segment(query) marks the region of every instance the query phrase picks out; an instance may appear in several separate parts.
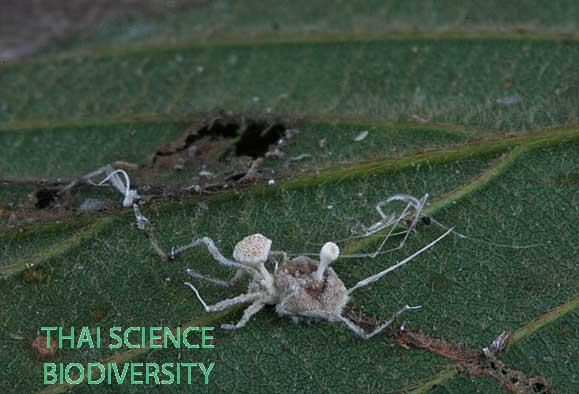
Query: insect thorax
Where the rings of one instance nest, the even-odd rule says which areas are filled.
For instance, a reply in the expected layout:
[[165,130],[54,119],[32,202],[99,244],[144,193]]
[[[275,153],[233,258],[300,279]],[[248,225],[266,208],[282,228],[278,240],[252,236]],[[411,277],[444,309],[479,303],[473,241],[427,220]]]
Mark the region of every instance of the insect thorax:
[[[279,290],[282,295],[283,309],[283,314],[301,313],[315,311],[322,311],[334,314],[340,315],[344,307],[348,301],[348,296],[346,287],[336,274],[332,268],[327,267],[322,281],[317,281],[312,279],[312,275],[318,268],[318,261],[302,256],[291,260],[280,267],[275,276],[275,285]],[[277,312],[282,313],[279,307]]]

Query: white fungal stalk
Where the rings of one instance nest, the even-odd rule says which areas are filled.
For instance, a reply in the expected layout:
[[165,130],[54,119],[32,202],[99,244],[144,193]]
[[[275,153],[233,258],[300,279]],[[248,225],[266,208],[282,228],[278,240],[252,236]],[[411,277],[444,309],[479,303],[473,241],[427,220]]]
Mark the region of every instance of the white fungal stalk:
[[314,280],[319,281],[323,280],[324,273],[328,266],[339,257],[340,251],[339,246],[332,242],[328,242],[324,244],[320,252],[320,262],[317,271],[313,275]]

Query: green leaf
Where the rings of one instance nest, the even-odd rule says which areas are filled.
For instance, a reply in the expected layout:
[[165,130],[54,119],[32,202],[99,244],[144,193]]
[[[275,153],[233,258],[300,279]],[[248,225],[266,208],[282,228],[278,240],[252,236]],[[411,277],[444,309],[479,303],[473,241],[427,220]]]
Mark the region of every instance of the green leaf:
[[[227,257],[241,237],[258,232],[273,240],[273,249],[296,253],[317,253],[323,242],[341,240],[342,253],[374,252],[381,238],[349,239],[353,225],[377,222],[376,204],[394,193],[432,196],[426,214],[463,235],[450,236],[401,269],[351,297],[352,308],[384,320],[403,304],[422,305],[422,309],[404,314],[407,328],[482,350],[504,331],[514,331],[500,360],[529,375],[544,375],[557,392],[572,392],[576,385],[579,228],[579,138],[576,64],[579,58],[578,40],[552,34],[553,22],[574,20],[561,4],[537,22],[531,34],[468,33],[450,10],[438,11],[441,29],[433,16],[420,26],[420,35],[407,29],[431,14],[425,6],[393,1],[391,14],[380,1],[375,12],[366,5],[345,19],[335,14],[318,26],[317,34],[305,34],[308,25],[334,4],[322,1],[308,14],[302,1],[259,12],[257,1],[235,6],[219,1],[180,15],[137,19],[135,25],[150,23],[167,35],[127,38],[124,24],[114,23],[87,38],[51,47],[45,55],[0,65],[0,293],[0,392],[42,392],[88,391],[87,387],[43,386],[42,366],[29,346],[43,326],[214,326],[239,320],[244,306],[208,315],[186,285],[185,267],[225,279],[233,274],[215,263],[202,248],[169,263],[161,261],[135,226],[132,211],[115,208],[96,213],[33,209],[28,196],[48,181],[67,182],[118,159],[142,166],[130,172],[137,188],[154,195],[141,209],[153,223],[164,250],[202,236],[211,236]],[[59,350],[57,362],[173,362],[181,360],[216,362],[208,387],[196,380],[194,391],[292,391],[387,392],[410,389],[420,392],[504,391],[493,378],[468,376],[454,361],[421,349],[407,349],[382,335],[364,342],[338,323],[294,324],[266,308],[239,332],[216,329],[214,350]],[[249,117],[278,117],[285,126],[300,129],[291,142],[280,146],[286,158],[265,158],[257,182],[208,194],[166,195],[151,190],[178,190],[191,186],[200,169],[142,171],[161,142],[178,139],[189,126],[201,124],[219,108]],[[332,266],[348,286],[396,263],[439,236],[444,229],[422,224],[401,249],[373,258],[341,259]],[[535,21],[526,9],[513,16],[490,14],[488,4],[473,6],[473,16],[485,30]],[[215,22],[220,7],[232,7],[221,23],[233,26],[229,36],[219,27],[212,40],[184,28],[187,18],[197,18],[199,30]],[[229,290],[199,282],[199,290],[210,303],[245,292],[245,284]],[[73,192],[73,206],[88,197],[120,202],[120,194],[100,188],[87,188]],[[207,170],[226,175],[247,169],[234,160]],[[281,32],[271,33],[268,26],[279,14],[289,17]],[[401,29],[385,29],[378,25],[384,15]],[[351,32],[360,23],[368,23],[364,34]],[[126,385],[122,392],[140,392],[143,387]],[[191,386],[171,386],[174,392],[191,391]],[[99,386],[98,390],[115,392],[116,386]],[[359,142],[354,138],[365,130],[369,135]],[[304,154],[308,159],[285,161]],[[171,42],[172,38],[197,40]]]

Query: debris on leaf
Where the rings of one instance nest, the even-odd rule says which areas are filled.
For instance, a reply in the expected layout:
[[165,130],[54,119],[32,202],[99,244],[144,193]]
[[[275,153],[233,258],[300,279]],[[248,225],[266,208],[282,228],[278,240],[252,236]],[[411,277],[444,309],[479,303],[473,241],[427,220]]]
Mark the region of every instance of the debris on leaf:
[[302,160],[312,158],[312,155],[310,154],[300,154],[300,155],[289,158],[289,161],[293,162],[302,161]]
[[[518,393],[556,393],[544,376],[535,376],[529,377],[517,370],[507,367],[505,363],[497,358],[490,349],[488,354],[478,351],[463,344],[456,344],[418,332],[412,332],[401,327],[397,332],[390,334],[396,338],[401,346],[419,348],[457,361],[460,369],[472,376],[486,375],[493,378],[506,389]],[[490,348],[494,349],[498,353],[500,348],[504,346],[508,338],[509,333],[503,332],[493,343]]]
[[[423,211],[429,197],[427,192],[421,199],[405,194],[395,194],[376,204],[375,208],[381,218],[381,220],[367,227],[361,223],[357,223],[351,230],[352,238],[363,238],[372,236],[388,228],[390,229],[383,239],[376,251],[369,256],[374,257],[383,253],[382,250],[389,238],[394,235],[396,230],[400,230],[399,226],[406,225],[407,229],[403,231],[398,231],[396,235],[404,235],[397,248],[386,251],[389,252],[397,249],[401,249],[411,233],[413,233],[420,219],[424,218]],[[402,202],[406,206],[398,213],[397,211],[391,212],[384,212],[386,206],[397,202]]]
[[[130,179],[128,175],[124,170],[120,169],[115,169],[110,165],[102,168],[102,171],[108,175],[104,179],[99,182],[96,186],[102,186],[109,183],[122,194],[124,195],[124,198],[122,204],[124,208],[132,207],[135,201],[141,199],[136,190],[130,188]],[[125,182],[123,182],[119,174],[123,175]],[[92,182],[89,177],[88,179],[89,183],[93,183]]]
[[31,343],[31,347],[33,351],[35,356],[40,359],[45,359],[50,358],[56,354],[57,348],[57,343],[54,338],[50,338],[50,346],[48,345],[47,336],[40,335]]
[[249,169],[247,171],[237,182],[242,182],[249,181],[255,178],[257,178],[259,169],[263,163],[264,159],[263,158],[259,158],[255,160],[254,160],[251,165]]
[[[133,203],[141,198],[135,189],[131,189],[130,178],[126,171],[122,169],[116,169],[111,165],[109,164],[87,174],[69,183],[57,191],[57,196],[62,196],[67,194],[74,188],[84,185],[101,186],[112,186],[125,196],[122,202],[123,208],[131,207]],[[93,178],[104,175],[106,177],[97,183],[94,183]],[[121,162],[125,165],[130,164],[125,162]]]
[[285,153],[280,150],[280,149],[276,147],[273,149],[271,149],[266,152],[265,157],[268,158],[283,158],[285,155]]
[[29,268],[22,273],[24,282],[29,283],[39,283],[49,281],[51,277],[51,274],[45,270],[41,268]]
[[114,168],[126,170],[137,170],[139,167],[139,165],[135,163],[128,162],[120,160],[113,162],[112,165]]
[[285,137],[286,139],[290,139],[294,138],[298,133],[299,135],[300,130],[296,128],[288,128],[287,130],[286,128]]
[[523,101],[522,100],[521,96],[517,95],[511,95],[513,96],[509,96],[502,98],[497,99],[496,101],[498,104],[507,105],[513,105],[518,104]]
[[504,331],[492,342],[491,346],[483,348],[483,354],[487,357],[495,357],[504,349],[511,334],[510,332]]
[[411,347],[428,350],[430,352],[458,361],[468,361],[477,359],[480,353],[477,350],[469,348],[462,344],[457,344],[443,340],[443,339],[432,337],[421,332],[414,332],[401,327],[394,335],[399,344],[407,348]]
[[500,87],[503,89],[511,89],[514,85],[514,84],[513,80],[510,80],[508,79],[501,82]]
[[287,121],[270,116],[252,118],[231,113],[221,112],[205,119],[186,126],[182,136],[176,140],[161,143],[149,160],[148,164],[139,175],[140,179],[150,182],[151,178],[161,175],[164,168],[173,168],[177,165],[181,172],[191,172],[198,175],[202,178],[193,180],[203,191],[214,191],[234,184],[238,184],[261,176],[258,170],[264,158],[284,157],[284,153],[280,150],[280,146],[297,134],[300,130],[287,127]]
[[368,134],[368,132],[369,131],[365,130],[361,132],[354,138],[355,143],[356,142],[360,142],[367,138]]
[[90,212],[101,211],[105,210],[109,208],[113,205],[110,201],[93,198],[85,198],[78,209],[82,212]]
[[432,121],[432,119],[422,117],[416,114],[414,114],[409,118],[413,121],[419,123],[427,123]]
[[137,204],[136,203],[133,207],[134,212],[136,221],[137,227],[139,230],[144,231],[148,229],[150,223],[148,219],[143,215],[142,214]]

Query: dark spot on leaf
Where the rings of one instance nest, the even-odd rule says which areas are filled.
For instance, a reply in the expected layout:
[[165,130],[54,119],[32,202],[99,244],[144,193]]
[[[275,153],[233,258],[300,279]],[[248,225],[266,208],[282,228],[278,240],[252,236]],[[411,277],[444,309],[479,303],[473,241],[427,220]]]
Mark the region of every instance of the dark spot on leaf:
[[101,321],[107,316],[108,312],[108,308],[101,306],[96,305],[92,305],[89,309],[89,314],[92,320],[97,321]]
[[25,283],[39,283],[49,281],[51,276],[49,272],[42,268],[32,268],[24,271],[23,274],[23,279]]
[[38,359],[42,360],[50,358],[56,354],[57,348],[57,343],[55,339],[51,337],[50,340],[50,346],[48,346],[47,336],[40,335],[32,341],[31,346],[33,352],[33,356]]
[[579,184],[579,174],[572,174],[568,176],[561,176],[557,178],[556,179],[557,182],[563,184]]
[[447,290],[449,286],[449,282],[447,278],[442,274],[431,272],[429,276],[428,282],[431,288],[436,291],[443,291]]
[[501,82],[500,87],[503,89],[510,89],[514,86],[514,82],[511,80],[505,80]]
[[[183,173],[191,173],[194,178],[193,183],[199,187],[208,188],[220,187],[226,184],[235,183],[243,179],[253,170],[251,178],[259,178],[256,172],[267,153],[275,149],[293,136],[288,130],[290,122],[272,117],[249,117],[222,112],[205,120],[182,126],[184,130],[183,135],[176,140],[163,142],[158,147],[150,159],[149,163],[138,176],[143,183],[150,183],[150,180],[163,174],[164,169],[178,170]],[[291,122],[293,127],[296,122]]]
[[271,145],[278,143],[284,136],[287,128],[284,122],[272,119],[251,119],[240,116],[233,116],[221,115],[212,118],[202,123],[196,123],[185,128],[184,135],[177,140],[162,143],[153,156],[152,161],[156,162],[162,157],[171,156],[174,160],[177,156],[183,162],[199,160],[204,162],[217,160],[222,161],[227,161],[236,156],[247,156],[254,159],[265,156]]
[[559,331],[562,336],[570,338],[574,338],[575,336],[575,331],[574,327],[569,324],[565,323],[561,324]]
[[44,188],[38,190],[35,195],[35,207],[38,209],[45,209],[49,208],[54,205],[58,196],[58,189],[50,189]]
[[243,172],[241,173],[237,173],[228,177],[227,180],[228,181],[233,182],[241,180],[246,174],[247,173]]
[[236,144],[236,156],[250,156],[255,158],[264,156],[270,146],[276,143],[283,137],[286,128],[283,124],[275,123],[268,124],[268,123],[262,121],[260,122],[250,122],[246,129],[242,132],[239,140]]

